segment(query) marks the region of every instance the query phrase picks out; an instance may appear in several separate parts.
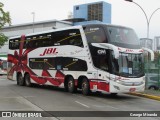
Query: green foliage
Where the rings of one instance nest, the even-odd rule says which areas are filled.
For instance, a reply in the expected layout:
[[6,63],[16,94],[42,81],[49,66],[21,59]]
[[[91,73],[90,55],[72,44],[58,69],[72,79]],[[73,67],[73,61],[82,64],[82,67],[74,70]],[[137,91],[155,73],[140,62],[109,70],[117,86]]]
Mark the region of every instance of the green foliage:
[[9,23],[7,24],[11,24],[11,21],[9,12],[5,12],[3,9],[3,5],[4,7],[3,3],[0,2],[0,28],[2,28],[5,24]]
[[4,45],[5,42],[7,42],[8,38],[2,33],[0,33],[0,47]]
[[[9,24],[10,25],[11,24],[11,20],[9,12],[5,12],[3,9],[4,4],[0,2],[0,31],[5,24]],[[4,44],[7,40],[7,37],[2,33],[0,33],[0,47],[4,45]]]

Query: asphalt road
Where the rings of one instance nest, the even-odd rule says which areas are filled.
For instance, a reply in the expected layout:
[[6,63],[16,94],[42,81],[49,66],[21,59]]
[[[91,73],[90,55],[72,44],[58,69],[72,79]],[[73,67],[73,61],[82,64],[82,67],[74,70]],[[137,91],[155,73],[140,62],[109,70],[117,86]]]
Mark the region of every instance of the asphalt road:
[[[126,94],[118,94],[118,96],[114,97],[112,97],[108,94],[98,94],[96,93],[89,96],[83,96],[79,90],[76,94],[67,93],[64,90],[49,86],[40,86],[36,85],[33,87],[18,86],[17,87],[16,82],[7,80],[5,76],[0,76],[0,111],[84,111],[137,111],[160,111],[160,102],[158,101],[140,97],[130,95]],[[158,117],[104,117],[68,117],[56,116],[55,114],[55,117],[37,118],[39,120],[51,120],[49,119],[56,120],[79,120],[83,119],[90,120],[88,119],[97,120],[126,120],[130,119],[137,120],[160,120],[160,118]],[[9,118],[12,120],[16,119],[14,120],[23,119],[21,118]],[[35,118],[22,118],[28,120],[37,119]]]

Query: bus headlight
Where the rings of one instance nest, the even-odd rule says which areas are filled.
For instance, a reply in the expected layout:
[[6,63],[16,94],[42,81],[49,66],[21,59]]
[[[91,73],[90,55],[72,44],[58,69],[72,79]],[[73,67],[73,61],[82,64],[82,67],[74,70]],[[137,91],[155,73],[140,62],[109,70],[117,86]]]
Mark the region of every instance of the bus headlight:
[[145,83],[143,82],[145,81],[137,82],[129,82],[117,80],[118,81],[114,81],[117,82],[119,84],[126,86],[139,86]]

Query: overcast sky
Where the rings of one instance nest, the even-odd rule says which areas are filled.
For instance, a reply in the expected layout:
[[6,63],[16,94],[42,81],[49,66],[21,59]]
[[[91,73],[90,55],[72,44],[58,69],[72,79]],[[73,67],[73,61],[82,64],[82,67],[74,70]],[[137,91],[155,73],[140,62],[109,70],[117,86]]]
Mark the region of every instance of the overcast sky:
[[[51,20],[54,19],[61,20],[66,19],[69,13],[73,11],[73,6],[75,5],[87,3],[101,1],[99,0],[0,0],[0,2],[4,3],[4,7],[5,11],[9,11],[12,19],[12,25],[20,24],[24,23],[28,23],[33,21],[33,16],[32,12],[35,12],[35,21]],[[130,2],[127,2],[123,0],[102,0],[111,4],[112,4],[112,24],[127,26],[133,28],[141,39],[147,36],[147,22],[144,14],[140,8],[136,5]],[[153,11],[160,7],[160,0],[133,0],[137,3],[143,8],[149,18]],[[160,36],[160,8],[153,16],[150,23],[150,38],[154,38],[154,36]]]

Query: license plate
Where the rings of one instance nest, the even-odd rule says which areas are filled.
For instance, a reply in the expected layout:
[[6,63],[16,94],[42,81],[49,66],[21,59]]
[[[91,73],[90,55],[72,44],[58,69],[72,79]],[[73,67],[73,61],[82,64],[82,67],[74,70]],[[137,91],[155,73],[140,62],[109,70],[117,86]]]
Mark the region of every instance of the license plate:
[[136,88],[130,88],[129,91],[132,92],[136,91]]

